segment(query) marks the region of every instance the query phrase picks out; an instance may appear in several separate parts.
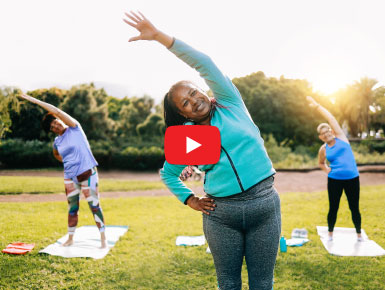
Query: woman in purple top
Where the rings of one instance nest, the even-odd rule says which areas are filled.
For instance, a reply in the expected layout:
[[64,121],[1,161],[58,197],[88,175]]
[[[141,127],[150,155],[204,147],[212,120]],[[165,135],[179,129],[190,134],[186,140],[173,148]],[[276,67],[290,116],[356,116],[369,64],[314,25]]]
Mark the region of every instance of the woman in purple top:
[[86,198],[101,236],[101,247],[105,249],[106,243],[104,217],[99,203],[98,182],[98,176],[96,168],[98,164],[91,151],[87,138],[80,125],[76,120],[66,113],[54,106],[27,95],[23,94],[21,97],[46,109],[49,113],[44,116],[42,124],[46,132],[50,131],[57,135],[54,142],[53,153],[56,159],[63,163],[64,171],[64,180],[66,195],[69,204],[68,225],[68,239],[62,246],[71,246],[73,243],[73,238],[78,221],[78,216],[80,192],[82,192]]
[[[361,234],[361,217],[359,209],[359,195],[360,189],[359,178],[359,174],[352,150],[349,141],[334,116],[327,110],[319,104],[311,97],[307,96],[307,100],[310,106],[315,108],[329,123],[322,123],[316,128],[319,134],[319,138],[324,142],[319,151],[319,165],[322,170],[328,174],[328,184],[329,210],[327,218],[328,224],[328,237],[329,241],[333,241],[333,232],[336,221],[341,196],[344,189],[352,215],[352,219],[356,229],[358,241],[363,241]],[[331,165],[326,164],[327,159]]]

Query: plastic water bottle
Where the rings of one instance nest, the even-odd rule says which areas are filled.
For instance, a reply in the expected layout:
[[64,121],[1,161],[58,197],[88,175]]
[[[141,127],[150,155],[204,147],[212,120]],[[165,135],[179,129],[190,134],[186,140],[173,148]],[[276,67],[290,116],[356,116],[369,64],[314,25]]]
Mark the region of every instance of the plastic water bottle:
[[280,251],[283,252],[287,252],[286,238],[285,240],[284,236],[283,235],[280,239]]

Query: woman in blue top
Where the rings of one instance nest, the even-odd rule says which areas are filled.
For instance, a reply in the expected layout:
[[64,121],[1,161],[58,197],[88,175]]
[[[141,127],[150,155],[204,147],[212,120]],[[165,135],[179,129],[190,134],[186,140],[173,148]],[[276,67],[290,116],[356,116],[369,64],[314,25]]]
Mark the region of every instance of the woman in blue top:
[[80,192],[82,192],[88,203],[101,236],[101,247],[105,249],[106,243],[104,217],[99,203],[98,182],[98,176],[96,168],[98,164],[91,151],[87,138],[80,125],[76,120],[66,113],[54,106],[24,94],[20,96],[26,100],[41,106],[49,112],[44,118],[42,123],[43,127],[46,132],[50,131],[57,135],[54,142],[53,154],[56,159],[63,163],[64,169],[64,180],[66,195],[69,207],[68,220],[68,239],[62,246],[71,246],[73,243],[73,238],[78,221],[78,216]]
[[187,166],[165,163],[160,173],[163,181],[179,200],[194,209],[203,212],[203,229],[213,256],[220,289],[242,289],[241,268],[245,256],[248,272],[250,289],[271,289],[281,227],[280,204],[279,196],[273,186],[273,176],[275,172],[263,144],[258,127],[253,122],[238,91],[229,78],[224,75],[207,55],[195,50],[181,41],[173,38],[156,29],[143,15],[131,12],[124,21],[139,31],[141,35],[130,38],[130,41],[143,40],[157,40],[188,65],[197,70],[207,83],[214,95],[212,99],[202,90],[189,81],[181,81],[172,86],[164,99],[164,114],[166,127],[186,124],[191,125],[195,124],[217,126],[221,135],[221,152],[219,162],[213,165],[200,165],[199,169],[205,171],[205,179],[204,190],[208,196],[202,198],[195,196],[191,189],[187,188],[178,177]]
[[[328,182],[329,212],[327,217],[328,225],[328,237],[329,241],[333,241],[333,232],[336,221],[341,196],[344,189],[352,215],[352,219],[356,229],[358,241],[362,241],[361,230],[361,217],[359,209],[359,195],[360,189],[359,178],[359,174],[352,150],[348,139],[337,121],[331,113],[315,101],[312,97],[308,96],[307,99],[310,106],[315,108],[328,122],[320,124],[317,129],[320,138],[324,143],[320,148],[318,156],[319,158],[319,165],[322,170],[328,174]],[[330,162],[330,166],[327,165],[326,160]]]

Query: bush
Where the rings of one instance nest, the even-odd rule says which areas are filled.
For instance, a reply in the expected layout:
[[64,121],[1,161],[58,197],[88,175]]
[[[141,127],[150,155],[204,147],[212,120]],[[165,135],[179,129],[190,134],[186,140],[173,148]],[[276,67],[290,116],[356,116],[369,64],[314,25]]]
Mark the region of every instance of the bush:
[[[154,146],[139,148],[129,146],[122,150],[113,145],[111,141],[91,141],[90,144],[94,157],[98,162],[100,168],[107,169],[154,170],[161,168],[164,162],[164,152],[162,148]],[[0,142],[0,163],[1,167],[10,169],[17,168],[34,168],[57,167],[62,167],[62,164],[55,159],[52,152],[52,142],[45,142],[37,140],[25,141],[18,139],[8,139]]]
[[104,169],[110,169],[112,165],[112,161],[114,154],[118,151],[114,145],[109,141],[97,141],[91,140],[89,141],[92,152],[100,167]]
[[272,134],[270,134],[265,138],[265,142],[264,144],[270,158],[273,163],[279,162],[286,159],[291,152],[291,149],[288,147],[280,146],[275,139]]
[[31,168],[54,167],[59,167],[60,163],[54,158],[52,151],[52,142],[45,142],[37,140],[25,141],[18,139],[9,139],[3,140],[0,144],[0,162],[2,167],[7,168]]
[[317,142],[309,146],[300,145],[296,147],[295,146],[294,152],[295,154],[300,155],[306,155],[313,158],[317,157],[318,155],[319,150],[322,144],[323,143]]
[[274,168],[279,169],[300,169],[313,168],[318,166],[317,158],[319,147],[322,145],[315,143],[311,146],[305,146],[301,145],[297,146],[293,152],[291,148],[283,145],[283,141],[280,145],[270,133],[265,139],[265,146],[269,156],[272,161]]
[[385,164],[385,153],[381,154],[377,152],[369,153],[367,154],[353,150],[353,151],[355,158],[357,164],[368,164],[366,165],[373,164]]
[[[165,159],[164,154],[164,150],[160,146],[164,144],[159,140],[152,144],[159,144],[159,146],[151,146],[151,142],[145,143],[138,142],[139,138],[136,143],[130,142],[132,144],[123,148],[109,140],[99,141],[90,141],[90,145],[93,153],[101,169],[108,169],[139,170],[156,170],[162,167]],[[62,165],[53,157],[52,150],[52,142],[45,142],[37,140],[25,141],[18,139],[5,139],[0,144],[0,165],[4,168],[32,168],[61,167]],[[270,133],[265,139],[265,146],[269,156],[273,163],[275,168],[280,169],[296,169],[313,168],[318,166],[317,155],[320,144],[315,143],[311,146],[298,146],[293,150],[289,147],[278,143]],[[382,148],[382,142],[368,142],[352,143],[352,147],[356,160],[357,164],[385,164],[385,153],[379,153],[372,148]]]
[[133,147],[128,147],[121,152],[114,155],[113,158],[113,165],[115,168],[135,170],[142,170],[157,169],[161,168],[164,162],[164,153],[163,149],[153,146],[151,147],[147,147],[140,149]]
[[371,153],[376,152],[382,154],[380,153],[385,153],[385,141],[381,141],[374,139],[366,139],[359,142],[358,145],[356,145],[358,143],[355,143],[353,144],[357,146],[361,148],[366,147]]
[[313,158],[308,155],[299,155],[294,153],[290,153],[284,160],[274,163],[274,168],[279,169],[306,169],[311,168],[318,167],[318,165],[317,158]]

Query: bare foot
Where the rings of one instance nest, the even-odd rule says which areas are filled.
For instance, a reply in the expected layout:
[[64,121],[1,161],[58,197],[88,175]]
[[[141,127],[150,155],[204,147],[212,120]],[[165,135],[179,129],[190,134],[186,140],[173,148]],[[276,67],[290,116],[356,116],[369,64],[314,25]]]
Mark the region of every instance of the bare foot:
[[72,239],[68,239],[64,244],[62,244],[63,247],[67,247],[73,245],[73,240]]

